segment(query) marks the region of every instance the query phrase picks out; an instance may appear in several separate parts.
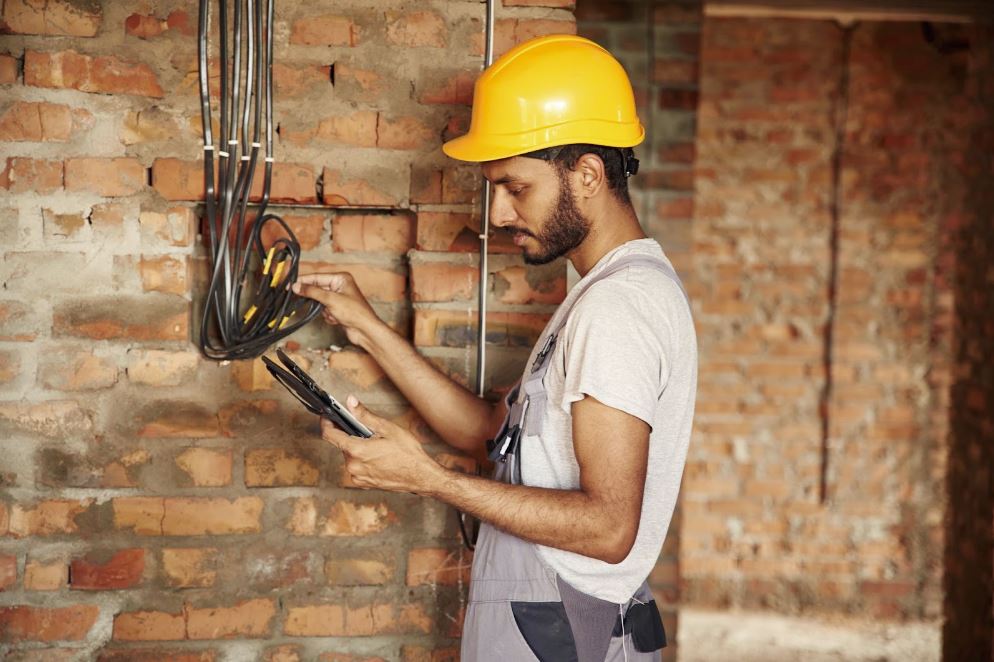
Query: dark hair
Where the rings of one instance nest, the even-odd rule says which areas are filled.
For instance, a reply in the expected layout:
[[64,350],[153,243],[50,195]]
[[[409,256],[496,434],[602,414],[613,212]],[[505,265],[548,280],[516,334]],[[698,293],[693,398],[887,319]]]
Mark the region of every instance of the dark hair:
[[560,172],[574,169],[579,159],[585,154],[594,154],[600,158],[604,165],[605,173],[609,188],[618,200],[624,203],[631,204],[627,180],[629,175],[634,175],[638,169],[638,162],[631,148],[622,148],[588,144],[571,144],[562,146],[547,148],[524,154],[522,156],[550,161]]

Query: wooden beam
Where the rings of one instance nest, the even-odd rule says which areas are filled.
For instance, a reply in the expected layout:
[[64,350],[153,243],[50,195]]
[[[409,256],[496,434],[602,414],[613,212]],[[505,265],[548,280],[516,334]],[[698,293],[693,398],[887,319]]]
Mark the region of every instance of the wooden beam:
[[827,20],[833,20],[846,24],[862,21],[923,21],[964,23],[994,20],[994,9],[989,2],[982,0],[977,1],[881,0],[864,1],[854,0],[707,0],[704,7],[704,15],[719,17],[770,17]]

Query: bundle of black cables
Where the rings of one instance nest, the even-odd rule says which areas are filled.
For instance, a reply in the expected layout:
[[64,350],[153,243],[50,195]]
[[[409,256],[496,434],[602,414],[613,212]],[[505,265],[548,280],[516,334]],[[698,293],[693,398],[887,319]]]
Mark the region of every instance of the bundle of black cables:
[[[297,330],[320,314],[321,304],[294,295],[289,287],[297,279],[301,249],[291,229],[278,215],[267,214],[273,167],[273,84],[272,71],[274,0],[260,0],[234,0],[230,28],[227,0],[217,0],[220,83],[219,122],[221,145],[214,149],[209,74],[210,54],[208,44],[212,0],[200,0],[198,46],[200,92],[204,142],[205,222],[211,271],[201,323],[199,343],[203,355],[216,360],[257,358],[272,344]],[[266,136],[262,193],[250,229],[246,234],[249,199],[261,147],[260,138],[264,124]],[[262,239],[264,226],[271,223],[279,224],[283,234],[266,251]],[[233,45],[229,63],[229,31]]]

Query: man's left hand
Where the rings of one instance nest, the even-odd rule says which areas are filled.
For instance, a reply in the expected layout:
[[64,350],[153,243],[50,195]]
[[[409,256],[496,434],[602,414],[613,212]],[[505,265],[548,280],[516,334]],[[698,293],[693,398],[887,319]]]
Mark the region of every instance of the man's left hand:
[[416,438],[408,431],[387,420],[369,412],[354,396],[348,396],[347,405],[351,413],[375,434],[370,438],[351,436],[326,419],[321,420],[322,438],[339,448],[344,453],[346,470],[357,487],[423,494],[428,492],[434,481],[439,480],[442,469],[424,450]]

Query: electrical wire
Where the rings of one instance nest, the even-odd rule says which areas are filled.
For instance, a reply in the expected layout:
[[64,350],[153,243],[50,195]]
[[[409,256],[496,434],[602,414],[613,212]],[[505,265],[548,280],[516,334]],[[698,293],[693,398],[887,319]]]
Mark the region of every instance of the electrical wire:
[[[198,57],[204,160],[205,202],[204,232],[210,259],[210,278],[206,293],[198,343],[203,354],[214,360],[249,359],[261,355],[268,347],[314,319],[322,311],[319,303],[293,294],[289,287],[298,277],[301,248],[292,230],[279,215],[265,212],[270,196],[274,160],[273,139],[273,44],[274,0],[234,0],[229,22],[228,0],[217,0],[219,88],[217,107],[220,145],[215,146],[209,68],[212,53],[209,46],[212,0],[199,0]],[[265,130],[262,193],[250,223],[248,215],[249,199],[259,163],[263,126]],[[266,248],[262,240],[264,229],[270,224],[276,224],[282,235]]]

